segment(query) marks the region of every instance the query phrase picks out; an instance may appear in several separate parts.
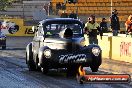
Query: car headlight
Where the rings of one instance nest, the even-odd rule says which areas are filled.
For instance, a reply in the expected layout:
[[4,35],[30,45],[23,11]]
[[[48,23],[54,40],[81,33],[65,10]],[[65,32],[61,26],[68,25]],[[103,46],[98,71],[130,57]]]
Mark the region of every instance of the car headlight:
[[96,56],[98,56],[100,53],[100,49],[97,47],[93,47],[92,49],[92,53]]
[[51,56],[51,50],[50,49],[46,49],[45,51],[44,49],[44,55],[46,58],[50,58]]

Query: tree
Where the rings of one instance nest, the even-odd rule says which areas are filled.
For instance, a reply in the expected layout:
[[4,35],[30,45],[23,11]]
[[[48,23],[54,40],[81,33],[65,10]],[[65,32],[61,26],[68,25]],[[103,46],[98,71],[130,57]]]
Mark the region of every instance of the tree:
[[11,5],[12,1],[13,2],[17,0],[0,0],[0,10],[6,10],[7,7]]

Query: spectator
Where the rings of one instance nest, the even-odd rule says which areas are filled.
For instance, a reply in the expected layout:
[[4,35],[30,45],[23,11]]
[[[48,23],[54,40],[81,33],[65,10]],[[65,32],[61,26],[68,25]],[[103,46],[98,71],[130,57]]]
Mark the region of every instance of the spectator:
[[102,18],[102,22],[100,23],[100,27],[103,33],[107,33],[108,31],[107,23],[105,18]]
[[117,36],[120,29],[120,25],[118,15],[117,17],[118,13],[116,9],[115,8],[112,12],[112,16],[110,18],[111,23],[111,27],[113,34],[113,36]]
[[49,10],[49,15],[51,15],[53,10],[51,9],[53,9],[52,6],[52,2],[50,2],[48,6]]
[[61,18],[68,18],[68,15],[64,10],[61,15]]
[[[85,34],[89,35],[89,44],[98,44],[98,42],[97,35],[99,30],[100,33],[100,26],[99,28],[100,25],[96,22],[95,21],[95,16],[91,15],[88,19],[88,21],[85,25],[84,30]],[[101,34],[101,36],[102,36],[102,35]]]
[[132,15],[130,15],[125,23],[127,33],[131,35],[132,35]]
[[61,3],[59,2],[57,3],[56,4],[56,15],[58,15],[58,12],[61,8]]
[[77,19],[77,15],[76,12],[75,14],[73,10],[69,16],[69,18],[72,18]]
[[66,10],[66,6],[63,2],[61,8],[62,10]]
[[43,7],[43,8],[46,12],[46,15],[48,15],[48,6],[46,2]]

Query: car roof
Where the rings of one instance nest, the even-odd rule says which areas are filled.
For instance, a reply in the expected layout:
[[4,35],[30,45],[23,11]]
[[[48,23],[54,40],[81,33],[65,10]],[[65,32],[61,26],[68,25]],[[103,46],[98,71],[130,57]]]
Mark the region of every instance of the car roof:
[[76,19],[70,18],[51,18],[49,19],[43,20],[38,23],[44,24],[43,25],[56,23],[57,25],[57,23],[66,24],[72,24],[73,23],[81,25],[83,28],[83,26],[82,22]]

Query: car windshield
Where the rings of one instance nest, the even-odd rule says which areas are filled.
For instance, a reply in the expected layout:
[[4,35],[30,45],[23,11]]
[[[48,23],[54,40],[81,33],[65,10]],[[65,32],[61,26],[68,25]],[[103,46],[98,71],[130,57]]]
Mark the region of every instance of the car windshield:
[[82,29],[80,25],[78,24],[50,24],[46,25],[46,31],[47,31],[46,35],[48,35],[52,36],[57,35],[62,31],[67,28],[70,28],[73,32],[73,36],[81,35],[82,33]]

